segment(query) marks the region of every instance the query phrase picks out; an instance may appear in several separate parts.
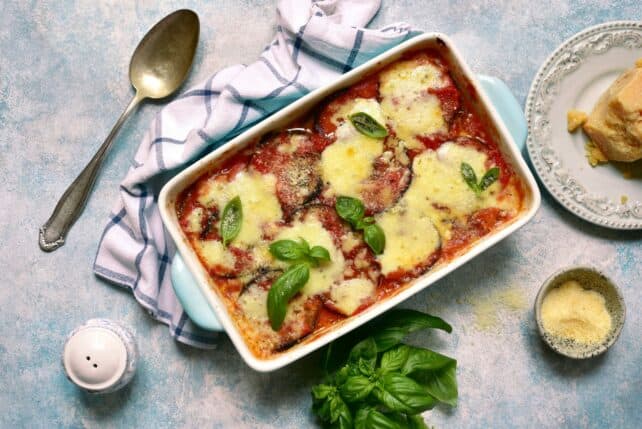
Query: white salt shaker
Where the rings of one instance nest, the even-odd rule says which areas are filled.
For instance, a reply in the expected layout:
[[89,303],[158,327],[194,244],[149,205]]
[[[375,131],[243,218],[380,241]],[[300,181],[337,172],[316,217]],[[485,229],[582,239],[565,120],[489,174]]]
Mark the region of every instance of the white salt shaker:
[[64,346],[62,361],[64,369],[68,379],[81,388],[90,393],[107,393],[115,391],[126,385],[134,375],[138,358],[138,352],[134,337],[126,328],[116,322],[106,319],[90,319],[84,324],[73,330],[68,336]]

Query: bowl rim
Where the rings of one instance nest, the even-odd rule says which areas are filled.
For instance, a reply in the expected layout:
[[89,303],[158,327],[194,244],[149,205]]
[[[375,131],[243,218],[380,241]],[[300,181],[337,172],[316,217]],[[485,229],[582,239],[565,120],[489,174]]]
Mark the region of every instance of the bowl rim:
[[[197,281],[201,291],[244,361],[254,370],[262,372],[274,371],[305,356],[353,330],[409,298],[424,289],[514,232],[533,218],[541,205],[541,194],[534,177],[521,154],[512,136],[476,77],[450,39],[444,33],[432,32],[414,37],[379,55],[333,81],[315,90],[263,120],[195,162],[177,174],[164,185],[160,193],[158,203],[162,220],[189,270]],[[529,197],[521,211],[512,221],[490,235],[477,242],[465,252],[437,269],[424,274],[398,293],[372,306],[369,310],[353,316],[345,323],[287,351],[270,358],[259,358],[252,353],[220,297],[216,291],[211,290],[203,268],[191,250],[180,229],[173,213],[173,198],[186,187],[195,181],[197,176],[225,158],[227,154],[250,143],[255,136],[268,130],[273,124],[285,120],[299,109],[318,104],[322,98],[350,84],[353,79],[357,79],[379,68],[408,51],[421,49],[435,43],[441,45],[451,56],[453,64],[470,85],[477,96],[478,104],[497,133],[500,147],[523,182]]]
[[[591,265],[572,265],[557,270],[546,278],[540,287],[536,296],[534,307],[535,318],[540,338],[546,343],[549,348],[559,354],[572,359],[582,360],[592,358],[603,354],[616,342],[620,335],[625,323],[626,315],[626,306],[624,298],[618,285],[599,268]],[[544,298],[552,288],[558,278],[567,273],[579,270],[584,270],[600,277],[613,290],[622,309],[622,313],[619,319],[621,322],[615,326],[613,335],[609,335],[607,342],[598,343],[592,351],[579,355],[566,352],[550,340],[546,330],[543,326],[541,315],[541,309]]]

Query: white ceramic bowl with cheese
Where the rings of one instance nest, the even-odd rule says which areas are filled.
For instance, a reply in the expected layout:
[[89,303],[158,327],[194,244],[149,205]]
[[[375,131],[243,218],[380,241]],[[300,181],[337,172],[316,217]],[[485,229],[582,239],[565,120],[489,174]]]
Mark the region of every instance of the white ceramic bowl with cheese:
[[[427,287],[517,230],[532,218],[540,205],[540,192],[513,139],[478,82],[451,42],[444,34],[428,33],[405,42],[344,75],[334,83],[314,91],[256,125],[195,163],[176,176],[164,186],[160,194],[159,203],[162,218],[188,268],[194,276],[202,293],[246,363],[257,371],[271,371],[289,364],[362,325]],[[510,163],[516,175],[520,177],[524,186],[525,196],[523,209],[515,218],[473,244],[466,252],[443,264],[439,264],[406,286],[398,293],[374,304],[361,313],[350,317],[320,335],[314,335],[289,349],[268,359],[260,359],[253,354],[243,339],[215,288],[210,285],[212,280],[181,230],[177,217],[175,206],[178,195],[202,175],[218,166],[268,132],[285,127],[297,117],[304,115],[313,109],[328,96],[361,80],[365,75],[378,71],[408,53],[431,48],[437,49],[447,61],[454,81],[461,90],[462,96],[469,99],[473,107],[488,124],[491,131],[495,131],[499,147],[505,160]]]

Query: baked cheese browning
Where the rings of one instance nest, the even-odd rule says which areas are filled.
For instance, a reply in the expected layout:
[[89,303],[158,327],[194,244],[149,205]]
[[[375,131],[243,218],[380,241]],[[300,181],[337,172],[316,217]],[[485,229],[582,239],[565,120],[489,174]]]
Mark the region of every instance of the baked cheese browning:
[[287,218],[292,212],[315,198],[322,189],[322,183],[319,164],[320,157],[311,136],[306,133],[284,132],[273,136],[260,144],[253,156],[250,165],[255,169],[263,174],[268,173],[274,174],[276,178],[276,195]]
[[216,207],[220,214],[227,202],[238,195],[241,200],[244,214],[243,225],[238,235],[233,241],[234,246],[242,248],[249,248],[261,241],[263,236],[262,230],[265,224],[280,221],[282,217],[282,210],[276,195],[276,177],[272,174],[264,174],[251,170],[242,170],[230,179],[216,177],[203,183],[202,187],[198,191],[197,201],[204,207]]
[[364,306],[372,303],[374,299],[376,290],[376,285],[370,279],[364,278],[353,278],[333,285],[330,294],[330,299],[325,303],[328,307],[337,312],[346,316],[352,315],[359,309]]
[[[267,359],[311,336],[321,334],[339,322],[398,292],[439,263],[451,260],[481,238],[496,231],[518,214],[525,198],[521,182],[504,159],[488,127],[461,96],[440,56],[432,50],[411,55],[368,77],[364,81],[328,99],[318,111],[262,138],[196,181],[180,195],[176,205],[180,226],[211,278],[211,285],[217,290],[249,348],[257,357]],[[273,284],[293,262],[278,261],[270,252],[270,243],[283,240],[304,240],[311,246],[320,246],[327,250],[331,261],[309,264],[309,278],[287,304],[286,318],[277,332],[273,330],[268,316],[267,297]],[[385,236],[383,253],[376,255],[364,240],[364,233],[339,217],[334,206],[338,196],[358,198],[365,207],[364,219],[372,217]],[[220,235],[220,219],[224,206],[238,194],[244,212],[239,234],[224,248]],[[387,137],[377,138],[361,134],[349,117],[363,112],[388,130]],[[478,182],[491,168],[498,167],[500,176],[489,187],[472,184],[472,173],[466,169],[466,180],[462,174],[462,163],[469,164]]]
[[[393,149],[387,149],[381,156],[374,160],[372,175],[362,183],[360,197],[362,199],[368,214],[378,213],[395,204],[407,189],[410,183],[411,177],[410,169],[408,167],[408,158],[405,152],[400,152]],[[389,136],[385,143],[396,139]]]
[[[346,104],[351,102],[356,99],[365,100],[376,100],[379,95],[379,88],[378,75],[367,77],[363,82],[356,85],[331,97],[321,108],[316,118],[315,127],[321,136],[333,142],[334,132],[339,124],[348,120],[346,115],[350,113],[346,108]],[[365,111],[378,120],[383,118],[375,112]],[[366,104],[366,108],[374,106]],[[380,124],[386,124],[383,120]]]
[[403,140],[409,149],[420,149],[425,146],[420,137],[428,137],[434,135],[446,135],[448,131],[448,124],[444,115],[440,98],[434,91],[452,85],[452,81],[441,64],[437,63],[427,54],[423,53],[406,60],[399,61],[391,65],[380,73],[380,87],[381,107],[389,125],[399,139]]
[[467,217],[476,211],[486,207],[496,207],[508,211],[514,215],[516,206],[520,197],[519,193],[510,186],[504,187],[499,180],[494,183],[485,191],[478,196],[468,187],[461,174],[461,165],[464,161],[471,166],[480,179],[491,166],[488,162],[489,158],[485,153],[473,146],[457,144],[453,142],[449,142],[440,146],[438,150],[428,150],[415,157],[413,161],[413,179],[401,202],[407,206],[413,213],[422,213],[429,216],[437,228],[443,240],[447,241],[451,236],[451,230],[455,224],[466,223]]
[[313,296],[323,294],[329,292],[333,284],[342,278],[345,265],[345,260],[341,251],[337,246],[330,232],[324,226],[314,211],[312,211],[294,220],[291,225],[284,227],[275,238],[275,241],[287,239],[294,240],[298,240],[302,238],[312,245],[317,245],[325,248],[329,251],[331,261],[323,264],[317,267],[311,267],[308,281],[300,292],[305,296]]
[[384,146],[383,139],[375,139],[359,133],[350,121],[345,121],[337,127],[335,134],[335,142],[327,147],[321,155],[321,168],[323,180],[326,187],[323,194],[327,197],[342,195],[360,198],[363,182],[373,174],[374,168],[374,162],[383,152]]
[[405,274],[410,273],[414,275],[419,275],[429,269],[436,259],[434,255],[439,251],[441,244],[440,235],[431,218],[415,206],[409,205],[403,198],[400,203],[376,217],[377,224],[383,229],[386,237],[386,244],[384,252],[376,258],[381,265],[381,273],[385,276],[393,274],[397,277],[401,277]]
[[231,311],[236,317],[237,322],[252,350],[264,356],[269,356],[275,352],[289,348],[308,335],[315,329],[319,313],[322,303],[319,297],[308,297],[300,294],[294,297],[289,303],[284,321],[279,331],[272,330],[267,313],[267,301],[268,289],[253,283],[239,297]]
[[333,102],[331,121],[336,127],[332,135],[334,142],[324,149],[321,158],[321,167],[324,184],[323,200],[332,206],[335,196],[347,196],[362,199],[369,213],[379,212],[394,203],[406,189],[410,181],[409,170],[397,159],[397,154],[402,160],[406,157],[404,148],[399,153],[390,148],[389,140],[397,140],[390,137],[383,139],[377,139],[361,134],[349,120],[350,115],[361,112],[366,113],[382,125],[386,123],[378,101],[372,98],[359,98],[348,100],[344,98]]

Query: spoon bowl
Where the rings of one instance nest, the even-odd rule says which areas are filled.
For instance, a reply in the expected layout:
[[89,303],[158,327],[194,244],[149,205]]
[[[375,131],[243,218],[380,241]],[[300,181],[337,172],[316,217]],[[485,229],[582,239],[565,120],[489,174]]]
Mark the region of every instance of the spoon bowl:
[[198,17],[193,11],[184,9],[169,15],[155,25],[143,38],[134,52],[130,63],[129,72],[130,81],[139,94],[144,95],[144,98],[163,98],[168,96],[178,89],[188,75],[197,47],[200,26]]

